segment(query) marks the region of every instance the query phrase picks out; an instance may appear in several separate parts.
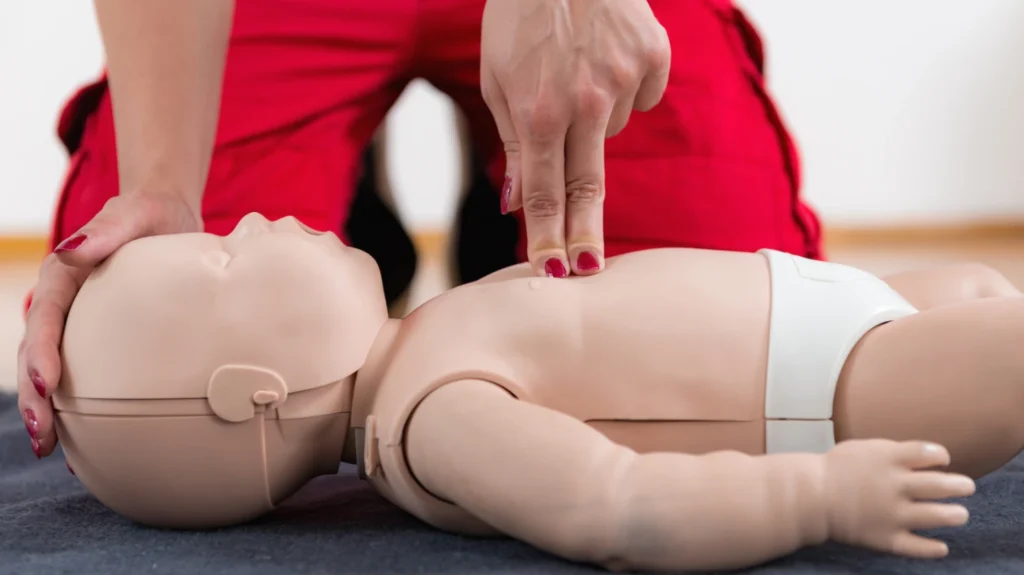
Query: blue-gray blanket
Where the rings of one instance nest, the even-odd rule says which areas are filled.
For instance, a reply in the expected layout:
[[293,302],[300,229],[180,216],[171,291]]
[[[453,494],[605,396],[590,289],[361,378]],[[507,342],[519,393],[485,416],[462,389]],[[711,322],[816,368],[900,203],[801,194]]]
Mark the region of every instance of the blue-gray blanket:
[[[137,527],[108,510],[88,494],[66,468],[60,453],[38,462],[33,455],[13,397],[0,394],[0,574],[96,573],[105,575],[153,573],[196,574],[289,573],[328,574],[417,573],[498,574],[595,573],[601,571],[561,561],[519,542],[504,539],[478,540],[445,534],[422,524],[388,504],[345,467],[338,475],[314,481],[274,514],[249,525],[213,532],[173,532]],[[951,546],[951,557],[938,562],[912,561],[829,545],[805,551],[749,572],[761,574],[961,574],[965,575],[1024,574],[1024,459],[1020,459],[980,483],[978,492],[969,502],[972,517],[970,525],[958,531],[941,533]]]

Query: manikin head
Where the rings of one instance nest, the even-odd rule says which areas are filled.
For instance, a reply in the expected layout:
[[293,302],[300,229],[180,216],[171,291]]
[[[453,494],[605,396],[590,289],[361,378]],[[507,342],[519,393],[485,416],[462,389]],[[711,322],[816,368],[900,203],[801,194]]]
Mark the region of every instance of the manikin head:
[[227,236],[188,234],[144,238],[125,245],[100,266],[83,285],[68,315],[62,350],[65,371],[54,399],[59,437],[75,474],[101,502],[130,519],[152,526],[188,528],[216,527],[242,522],[266,513],[316,475],[336,472],[348,428],[353,381],[388,315],[379,272],[371,256],[342,244],[334,234],[311,231],[292,217],[272,222],[251,213]]

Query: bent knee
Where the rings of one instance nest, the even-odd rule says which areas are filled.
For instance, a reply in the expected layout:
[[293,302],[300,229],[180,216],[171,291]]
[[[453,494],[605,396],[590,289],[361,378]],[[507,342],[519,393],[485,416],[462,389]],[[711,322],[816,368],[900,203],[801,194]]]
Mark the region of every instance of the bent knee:
[[977,262],[955,264],[955,275],[959,276],[962,283],[962,290],[972,298],[984,298],[1014,296],[1021,294],[1020,290],[1013,284],[999,271],[985,264]]

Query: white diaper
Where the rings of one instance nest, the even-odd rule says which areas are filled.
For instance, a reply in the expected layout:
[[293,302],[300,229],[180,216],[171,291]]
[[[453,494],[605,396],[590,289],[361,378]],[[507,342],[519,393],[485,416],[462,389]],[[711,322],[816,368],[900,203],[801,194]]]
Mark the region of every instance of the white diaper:
[[882,280],[866,272],[840,264],[816,261],[772,250],[760,250],[769,262],[771,281],[771,310],[765,405],[767,453],[794,452],[825,452],[835,445],[832,417],[834,395],[839,376],[849,354],[858,341],[871,329],[881,324],[914,314],[918,311]]

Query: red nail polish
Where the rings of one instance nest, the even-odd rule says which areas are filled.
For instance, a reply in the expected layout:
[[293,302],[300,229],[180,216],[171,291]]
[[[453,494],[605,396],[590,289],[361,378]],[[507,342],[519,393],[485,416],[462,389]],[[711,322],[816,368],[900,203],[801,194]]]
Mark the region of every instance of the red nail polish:
[[563,278],[567,276],[567,271],[565,266],[561,260],[557,258],[550,258],[545,262],[544,269],[548,277],[559,278]]
[[36,370],[30,370],[30,379],[35,389],[41,398],[46,399],[46,385],[44,381]]
[[33,438],[31,441],[32,450],[37,459],[41,459],[40,445],[37,439]]
[[38,422],[33,410],[27,408],[24,413],[24,423],[30,438],[36,438],[39,426]]
[[580,271],[592,271],[600,269],[600,263],[597,257],[592,252],[585,251],[578,254],[577,259],[577,269]]
[[510,177],[506,175],[501,193],[501,214],[508,214],[510,198],[512,186]]
[[72,475],[76,475],[74,471],[68,462],[66,460],[66,466],[68,470]]
[[73,251],[81,246],[86,240],[87,236],[80,234],[76,234],[67,238],[63,241],[55,248],[54,252],[60,252]]

